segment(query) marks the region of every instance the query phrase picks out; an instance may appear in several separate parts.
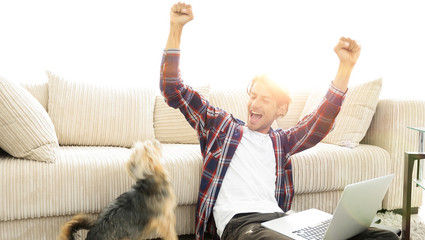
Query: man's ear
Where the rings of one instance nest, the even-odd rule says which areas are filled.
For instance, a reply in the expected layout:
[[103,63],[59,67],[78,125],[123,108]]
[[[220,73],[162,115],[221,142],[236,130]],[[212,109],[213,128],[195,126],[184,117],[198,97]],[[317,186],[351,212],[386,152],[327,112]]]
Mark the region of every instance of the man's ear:
[[285,104],[283,105],[278,108],[278,112],[277,113],[278,117],[282,117],[286,116],[286,115],[288,111],[288,104]]

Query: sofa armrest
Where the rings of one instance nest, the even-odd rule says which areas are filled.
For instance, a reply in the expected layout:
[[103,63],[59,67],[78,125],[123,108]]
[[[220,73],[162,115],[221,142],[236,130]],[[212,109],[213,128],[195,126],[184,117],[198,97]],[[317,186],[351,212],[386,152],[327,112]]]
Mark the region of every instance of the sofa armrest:
[[[387,196],[384,200],[384,208],[389,209],[398,209],[402,207],[403,176],[404,162],[404,153],[408,151],[418,151],[419,141],[418,132],[407,128],[409,126],[425,126],[425,100],[410,100],[388,99],[381,99],[378,103],[374,117],[362,143],[378,146],[388,151],[391,159],[391,165],[389,166],[389,171],[396,174],[395,178],[388,192]],[[422,193],[419,189],[413,188],[412,207],[417,207],[422,205]]]

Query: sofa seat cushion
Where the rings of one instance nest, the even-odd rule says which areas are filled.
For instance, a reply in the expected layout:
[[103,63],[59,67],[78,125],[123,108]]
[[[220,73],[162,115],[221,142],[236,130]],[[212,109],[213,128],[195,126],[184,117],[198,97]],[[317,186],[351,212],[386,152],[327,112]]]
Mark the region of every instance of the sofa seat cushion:
[[[0,184],[1,188],[0,201],[0,221],[53,216],[72,215],[80,212],[97,213],[111,201],[130,188],[134,181],[127,175],[125,164],[131,153],[131,149],[111,147],[60,147],[56,164],[47,164],[34,161],[22,161],[4,153],[0,153]],[[164,156],[162,160],[166,169],[170,172],[172,182],[176,189],[177,200],[179,204],[195,204],[200,180],[200,172],[202,163],[199,145],[163,145]]]
[[380,147],[362,144],[352,149],[331,144],[320,143],[314,147],[299,153],[292,156],[293,178],[294,182],[295,194],[299,194],[331,191],[342,190],[348,184],[389,174],[390,157],[388,152]]
[[202,157],[199,144],[162,144],[163,157],[162,162],[164,166],[169,172],[173,185],[177,201],[179,205],[196,204],[198,195],[201,178],[202,168]]

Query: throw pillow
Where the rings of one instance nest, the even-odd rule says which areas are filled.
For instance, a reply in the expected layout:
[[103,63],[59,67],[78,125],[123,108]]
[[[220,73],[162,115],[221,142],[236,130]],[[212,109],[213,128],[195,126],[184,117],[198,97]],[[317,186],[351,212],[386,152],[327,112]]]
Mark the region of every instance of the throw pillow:
[[153,121],[153,114],[155,97],[155,93],[154,89],[140,87],[140,88],[105,86],[98,84],[91,84],[68,81],[49,72],[47,72],[49,80],[49,91],[48,112],[55,126],[59,142],[62,145],[105,146],[132,147],[135,142],[144,140],[154,138]]
[[[166,143],[199,144],[198,138],[196,132],[190,125],[186,120],[184,116],[179,109],[175,109],[167,105],[162,95],[158,94],[155,101],[154,122],[155,138],[161,142]],[[210,87],[208,85],[196,88],[195,88],[204,98],[208,99]]]
[[[364,137],[369,127],[375,112],[382,86],[382,78],[355,86],[349,87],[343,104],[341,108],[340,112],[335,120],[335,124],[334,129],[321,141],[323,142],[351,148],[358,146],[360,142]],[[304,108],[303,112],[300,117],[300,119],[315,110],[325,95],[326,91],[314,91],[309,97]]]
[[19,85],[0,77],[0,148],[15,157],[44,162],[54,162],[56,159],[57,151],[59,146],[55,131],[54,126],[46,111],[43,107],[29,92]]

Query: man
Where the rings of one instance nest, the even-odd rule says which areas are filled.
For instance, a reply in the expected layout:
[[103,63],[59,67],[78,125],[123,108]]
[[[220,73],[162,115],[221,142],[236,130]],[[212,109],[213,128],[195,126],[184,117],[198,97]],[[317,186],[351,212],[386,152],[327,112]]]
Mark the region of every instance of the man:
[[[170,15],[170,31],[161,66],[160,90],[169,106],[179,109],[191,125],[197,132],[203,157],[203,169],[196,212],[196,239],[203,239],[207,227],[216,239],[286,239],[284,236],[262,227],[261,222],[280,217],[290,209],[294,193],[290,156],[313,146],[320,142],[332,128],[334,120],[340,110],[347,88],[351,72],[360,54],[360,47],[355,41],[348,38],[341,38],[334,50],[340,60],[338,72],[323,101],[315,111],[308,115],[293,128],[286,130],[279,129],[275,131],[270,127],[278,116],[285,116],[291,99],[286,92],[266,77],[253,78],[248,88],[249,99],[248,104],[248,120],[246,124],[225,111],[214,107],[204,98],[181,80],[179,71],[180,43],[183,26],[194,18],[191,6],[180,2],[172,7]],[[377,231],[388,240],[393,237],[392,233]],[[376,231],[370,230],[368,237],[376,235]]]

